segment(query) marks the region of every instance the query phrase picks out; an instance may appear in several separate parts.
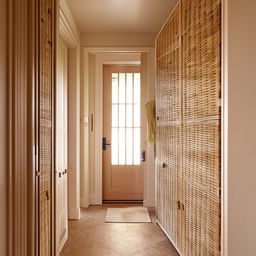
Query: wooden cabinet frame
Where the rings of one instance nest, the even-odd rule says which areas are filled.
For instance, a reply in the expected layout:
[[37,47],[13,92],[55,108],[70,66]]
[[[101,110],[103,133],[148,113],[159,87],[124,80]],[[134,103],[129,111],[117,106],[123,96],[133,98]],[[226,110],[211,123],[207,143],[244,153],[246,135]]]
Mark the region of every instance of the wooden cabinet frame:
[[[38,70],[39,46],[38,35],[39,31],[38,22],[38,8],[39,1],[35,0],[10,0],[8,3],[8,76],[9,124],[9,134],[8,153],[9,157],[8,176],[8,255],[12,256],[17,255],[31,256],[39,254],[38,249],[39,238],[38,223],[38,206],[37,202],[38,192],[38,178],[37,174],[38,166],[38,146],[37,136],[38,122],[37,115],[38,111],[37,106],[38,99],[36,95],[38,84]],[[53,193],[51,193],[52,203],[52,209],[51,213],[52,223],[54,223],[54,200]],[[52,28],[55,32],[55,13],[56,7],[51,15],[54,15],[54,20]],[[52,244],[54,244],[54,224],[52,227]],[[54,254],[54,245],[51,249],[52,256]],[[52,182],[52,191],[54,191],[54,182]],[[53,57],[53,67],[55,66]],[[56,37],[54,32],[53,37]]]

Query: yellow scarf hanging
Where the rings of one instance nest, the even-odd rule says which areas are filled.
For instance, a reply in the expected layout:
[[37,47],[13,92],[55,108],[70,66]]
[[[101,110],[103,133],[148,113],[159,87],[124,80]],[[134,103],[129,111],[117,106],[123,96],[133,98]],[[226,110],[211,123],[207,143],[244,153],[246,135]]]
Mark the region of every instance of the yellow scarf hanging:
[[150,100],[150,101],[146,103],[147,116],[148,122],[148,133],[147,138],[148,142],[153,143],[155,142],[156,128],[156,105],[155,100]]

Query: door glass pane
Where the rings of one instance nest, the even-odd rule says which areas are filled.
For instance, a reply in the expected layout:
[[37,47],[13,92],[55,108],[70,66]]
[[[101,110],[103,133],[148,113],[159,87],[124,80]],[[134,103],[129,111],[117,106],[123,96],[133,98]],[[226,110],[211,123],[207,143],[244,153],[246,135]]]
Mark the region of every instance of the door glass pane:
[[141,136],[141,106],[140,102],[141,92],[140,77],[140,73],[112,73],[112,165],[140,165],[140,154],[141,150],[140,146]]
[[126,107],[126,127],[133,127],[133,105],[131,104],[127,104]]
[[141,101],[140,96],[141,98],[140,92],[141,94],[140,90],[141,92],[140,77],[140,73],[135,73],[134,76],[134,103],[140,103],[140,99]]
[[133,75],[132,73],[128,73],[127,76],[127,80],[126,95],[126,103],[133,103]]
[[140,121],[141,117],[140,112],[140,106],[139,104],[135,104],[134,107],[134,127],[140,127]]
[[119,127],[125,127],[125,118],[126,120],[125,116],[126,118],[125,109],[125,104],[119,104]]
[[118,74],[116,73],[112,73],[112,103],[118,103]]
[[125,82],[126,78],[126,74],[124,73],[120,73],[119,76],[119,103],[125,103],[125,98],[126,92],[125,94],[126,88],[126,80]]
[[118,104],[112,104],[112,127],[118,127]]

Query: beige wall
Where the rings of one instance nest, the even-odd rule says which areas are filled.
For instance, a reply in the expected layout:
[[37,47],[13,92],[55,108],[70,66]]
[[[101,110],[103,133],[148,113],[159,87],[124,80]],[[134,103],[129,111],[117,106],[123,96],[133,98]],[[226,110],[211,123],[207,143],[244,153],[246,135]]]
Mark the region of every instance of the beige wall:
[[6,198],[7,194],[7,179],[6,175],[7,171],[7,153],[6,149],[7,143],[7,74],[6,76],[7,70],[7,64],[6,60],[7,54],[7,47],[6,43],[7,35],[6,36],[7,31],[6,27],[7,27],[6,17],[7,11],[7,0],[1,0],[0,3],[0,105],[0,165],[0,217],[0,254],[4,256],[7,254],[6,249],[6,231],[7,217],[6,212],[7,208],[6,204],[7,202]]
[[81,35],[81,46],[88,47],[154,47],[154,42],[156,35],[156,33],[85,33]]
[[255,34],[256,17],[255,13],[256,7],[256,0],[250,0],[243,1],[237,0],[229,0],[227,9],[228,13],[227,19],[228,33],[228,41],[226,41],[228,48],[228,61],[227,65],[228,77],[228,86],[227,90],[228,102],[228,200],[228,232],[228,256],[256,256],[256,32]]

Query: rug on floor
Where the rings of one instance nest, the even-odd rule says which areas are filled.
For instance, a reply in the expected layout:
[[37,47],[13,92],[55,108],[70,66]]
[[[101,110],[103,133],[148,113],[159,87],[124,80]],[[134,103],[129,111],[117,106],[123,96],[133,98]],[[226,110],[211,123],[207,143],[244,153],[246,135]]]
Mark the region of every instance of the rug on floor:
[[149,215],[147,207],[126,207],[122,208],[109,208],[107,209],[106,220],[107,223],[150,223],[151,221],[151,219]]

